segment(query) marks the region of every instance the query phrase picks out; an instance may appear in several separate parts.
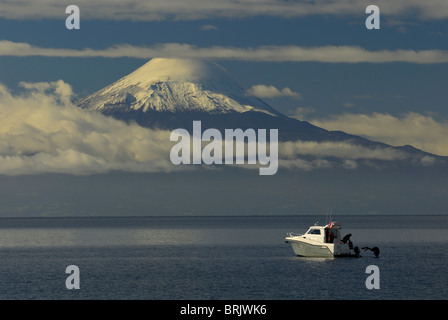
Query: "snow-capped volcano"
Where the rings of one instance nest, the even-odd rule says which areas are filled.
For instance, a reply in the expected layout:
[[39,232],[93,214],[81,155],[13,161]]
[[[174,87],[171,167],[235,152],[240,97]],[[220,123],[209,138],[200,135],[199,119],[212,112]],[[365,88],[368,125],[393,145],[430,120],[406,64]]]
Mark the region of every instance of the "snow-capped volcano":
[[243,113],[249,111],[263,112],[273,116],[281,114],[259,99],[246,94],[245,90],[231,77],[225,69],[214,63],[188,59],[153,58],[143,66],[112,84],[78,101],[78,105],[89,110],[98,110],[104,113],[112,114],[139,111],[145,113],[149,111],[166,112],[174,112],[191,111],[218,114],[233,112]]
[[78,106],[90,111],[97,111],[121,120],[134,122],[145,127],[169,130],[180,128],[190,129],[194,120],[201,120],[203,130],[210,128],[221,130],[231,128],[278,129],[278,140],[283,141],[343,142],[372,149],[390,148],[412,154],[417,160],[427,156],[438,157],[409,146],[394,147],[340,131],[329,131],[306,122],[288,117],[277,111],[258,98],[247,95],[246,91],[231,77],[227,71],[216,63],[187,59],[154,58],[135,71],[104,88],[76,102]]

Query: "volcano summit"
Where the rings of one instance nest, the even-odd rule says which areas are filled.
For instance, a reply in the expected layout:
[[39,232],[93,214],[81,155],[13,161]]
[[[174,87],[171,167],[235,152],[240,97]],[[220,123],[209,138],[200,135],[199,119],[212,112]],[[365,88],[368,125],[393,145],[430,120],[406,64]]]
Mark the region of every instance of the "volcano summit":
[[134,122],[145,127],[168,130],[174,130],[178,128],[191,128],[193,121],[201,121],[203,129],[217,129],[223,132],[227,128],[252,129],[278,129],[278,141],[306,141],[319,143],[336,142],[359,146],[370,150],[387,149],[405,154],[401,162],[420,163],[430,157],[432,161],[436,159],[446,161],[445,157],[440,157],[409,146],[393,147],[383,143],[372,141],[362,137],[348,134],[342,131],[329,131],[306,122],[291,118],[277,111],[259,98],[249,95],[224,68],[212,62],[189,59],[154,58],[135,71],[104,88],[76,102],[78,106],[90,111],[97,111],[121,120]]
[[276,110],[260,99],[249,95],[230,75],[224,68],[215,63],[190,59],[154,58],[133,72],[108,86],[76,102],[78,106],[91,111],[95,110],[125,121],[133,121],[142,126],[146,127],[170,130],[178,128],[190,128],[193,121],[200,120],[204,129],[215,128],[222,130],[228,128],[239,128],[243,129],[256,128],[279,129],[279,139],[284,140],[295,140],[320,141],[358,139],[341,132],[331,132],[312,125],[308,122],[290,118]]
[[154,58],[133,72],[101,90],[79,101],[79,105],[90,110],[98,110],[110,114],[138,111],[145,113],[149,111],[166,112],[203,112],[213,114],[222,114],[234,112],[243,113],[249,111],[263,112],[275,116],[281,114],[259,99],[246,95],[244,90],[234,81],[224,68],[214,63],[188,59],[176,59]]

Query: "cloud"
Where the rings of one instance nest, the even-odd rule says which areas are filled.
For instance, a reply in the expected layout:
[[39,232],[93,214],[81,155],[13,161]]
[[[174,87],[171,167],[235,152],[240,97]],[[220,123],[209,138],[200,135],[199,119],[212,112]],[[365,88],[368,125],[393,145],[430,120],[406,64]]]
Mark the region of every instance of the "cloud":
[[432,117],[412,112],[408,112],[401,117],[383,113],[359,114],[346,113],[325,119],[316,119],[309,121],[314,124],[329,130],[342,130],[348,133],[365,136],[370,139],[397,146],[406,145],[411,145],[422,150],[439,155],[448,156],[448,121],[441,120],[437,120]]
[[216,30],[218,29],[217,27],[213,25],[207,24],[208,25],[204,25],[199,28],[204,31]]
[[[118,1],[97,0],[93,2],[88,0],[77,0],[76,4],[80,9],[82,19],[146,21],[175,20],[194,20],[220,18],[239,18],[261,16],[270,16],[288,18],[314,15],[349,16],[363,17],[366,7],[371,4],[371,0],[342,0],[308,1],[295,0],[291,1],[267,0],[260,1],[248,0],[236,0],[232,1],[212,0],[129,0],[125,3]],[[66,17],[64,8],[68,5],[56,0],[36,1],[14,0],[2,1],[2,7],[0,11],[0,18],[23,20],[27,19],[31,20],[40,19],[56,19],[60,20]],[[379,3],[381,11],[389,17],[398,18],[405,15],[413,15],[420,19],[443,19],[448,17],[448,3],[444,0],[393,0]]]
[[399,150],[389,146],[368,147],[354,144],[349,141],[342,141],[338,142],[328,141],[319,142],[315,141],[298,141],[279,142],[279,168],[294,170],[299,170],[308,171],[320,169],[335,168],[341,168],[353,170],[363,166],[377,168],[382,168],[386,162],[394,162],[398,163],[403,162],[412,163],[418,166],[430,166],[435,164],[437,160],[428,154],[420,157],[416,157],[403,150]]
[[[52,173],[80,175],[103,173],[114,171],[141,172],[170,172],[195,169],[199,166],[180,165],[171,164],[170,151],[175,142],[170,141],[170,131],[154,130],[117,120],[97,112],[87,111],[72,104],[73,94],[71,86],[63,81],[59,80],[52,82],[40,82],[36,83],[20,82],[20,92],[13,94],[4,85],[0,85],[0,175],[18,175]],[[333,142],[288,141],[278,143],[279,168],[293,170],[311,170],[335,167],[355,169],[360,165],[376,160],[385,161],[401,161],[408,160],[409,156],[406,152],[387,147],[376,148],[354,145],[347,141]],[[447,135],[447,128],[428,117],[410,113],[405,119],[390,119],[382,115],[374,115],[370,130],[373,130],[380,120],[390,127],[397,128],[397,123],[404,127],[413,124],[406,132],[418,131],[423,135],[432,130],[432,134],[438,137],[440,144]],[[338,127],[354,119],[348,118],[337,118],[333,124]],[[434,161],[430,156],[420,160],[422,165],[431,165]],[[254,165],[240,165],[246,169],[254,169]],[[375,132],[367,130],[370,134],[383,131],[377,128]],[[205,169],[212,168],[204,165]],[[218,166],[213,169],[223,168]]]
[[354,108],[356,105],[354,103],[346,102],[347,103],[343,103],[343,107],[346,108]]
[[289,116],[296,119],[301,120],[303,120],[308,117],[308,115],[316,112],[316,110],[314,108],[310,107],[298,107],[294,110],[289,112]]
[[269,98],[286,97],[290,97],[296,99],[300,99],[302,98],[301,94],[293,91],[289,88],[284,88],[280,90],[275,87],[271,85],[270,86],[266,85],[254,85],[249,90],[248,88],[247,93],[253,96],[261,98]]
[[358,160],[362,159],[394,161],[397,160],[404,160],[408,158],[408,155],[404,152],[388,147],[383,147],[371,148],[342,141],[343,142],[333,142],[329,141],[325,142],[309,141],[296,141],[294,142],[283,142],[279,148],[279,153],[286,159],[293,159],[299,156],[313,156],[321,159],[326,158],[337,158],[347,160]]
[[60,80],[54,82],[20,83],[23,91],[15,96],[4,86],[0,84],[0,174],[7,175],[50,173],[83,174],[102,173],[114,170],[145,172],[168,172],[181,169],[171,164],[169,160],[169,132],[150,130],[137,125],[127,124],[95,112],[88,112],[73,105],[70,101],[73,95],[70,85]]
[[448,50],[384,50],[370,51],[358,46],[331,46],[311,47],[289,46],[270,46],[248,47],[243,48],[216,46],[208,47],[199,47],[194,45],[177,43],[167,43],[150,46],[137,46],[126,44],[115,45],[104,49],[96,49],[86,48],[82,49],[50,48],[39,47],[23,42],[14,42],[6,40],[0,40],[0,56],[7,56],[26,57],[31,56],[92,58],[90,57],[121,58],[126,57],[142,59],[149,59],[155,57],[170,57],[245,61],[262,62],[313,62],[336,63],[382,63],[401,62],[422,64],[441,63],[448,63]]

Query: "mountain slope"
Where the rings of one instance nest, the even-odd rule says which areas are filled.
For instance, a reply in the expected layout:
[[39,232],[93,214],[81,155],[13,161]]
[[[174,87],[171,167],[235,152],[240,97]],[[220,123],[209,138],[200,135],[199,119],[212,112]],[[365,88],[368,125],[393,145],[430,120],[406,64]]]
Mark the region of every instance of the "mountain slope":
[[370,148],[392,148],[405,152],[413,157],[417,162],[427,155],[439,159],[445,159],[408,146],[394,147],[340,131],[329,131],[313,125],[308,122],[290,118],[277,111],[260,99],[247,95],[246,91],[220,66],[214,63],[187,59],[154,58],[138,69],[108,86],[76,102],[79,107],[89,110],[95,110],[122,120],[135,122],[145,127],[173,130],[177,128],[191,129],[193,120],[202,120],[202,129],[213,128],[220,130],[231,128],[240,128],[244,130],[250,128],[279,129],[279,141],[289,141],[344,142]]
[[101,90],[77,102],[79,106],[92,110],[99,110],[105,113],[123,113],[135,111],[180,112],[187,111],[206,112],[212,114],[222,114],[232,112],[241,113],[251,111],[264,112],[277,117],[281,114],[259,99],[246,95],[244,91],[230,76],[224,69],[215,63],[184,59],[171,59],[155,58],[133,72]]
[[220,66],[214,63],[187,59],[176,59],[154,58],[138,69],[108,86],[76,102],[77,105],[88,110],[95,110],[122,120],[133,121],[143,126],[171,130],[178,128],[190,128],[193,120],[201,120],[203,128],[215,128],[219,129],[232,128],[252,128],[281,129],[278,136],[283,140],[343,140],[357,138],[341,132],[331,133],[307,122],[290,118],[277,111],[260,99],[247,95],[246,91]]

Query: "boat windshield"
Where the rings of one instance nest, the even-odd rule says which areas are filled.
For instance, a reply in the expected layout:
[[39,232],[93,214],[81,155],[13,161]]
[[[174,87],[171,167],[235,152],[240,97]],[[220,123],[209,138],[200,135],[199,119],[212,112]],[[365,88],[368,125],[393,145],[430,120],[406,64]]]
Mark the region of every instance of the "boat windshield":
[[321,230],[319,229],[311,229],[306,233],[309,234],[319,235],[321,234]]

